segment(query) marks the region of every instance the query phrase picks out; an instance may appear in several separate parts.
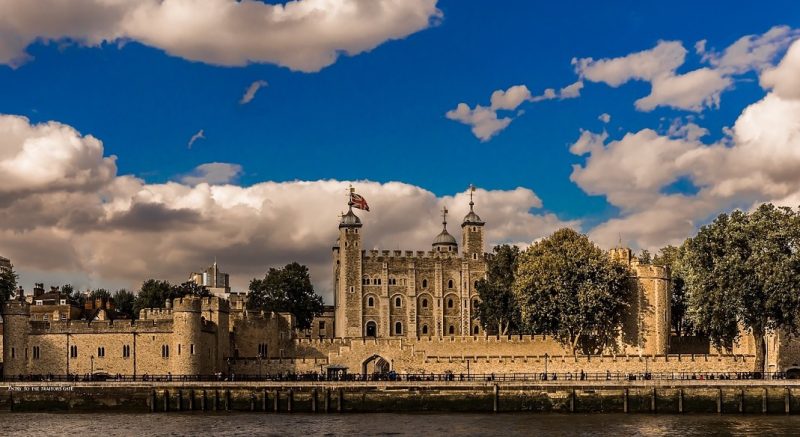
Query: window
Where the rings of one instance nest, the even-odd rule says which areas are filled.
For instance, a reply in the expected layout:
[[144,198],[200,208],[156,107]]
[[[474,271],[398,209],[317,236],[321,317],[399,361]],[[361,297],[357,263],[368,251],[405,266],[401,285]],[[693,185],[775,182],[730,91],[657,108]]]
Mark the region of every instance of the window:
[[427,335],[428,333],[428,325],[423,325],[422,328],[422,334],[423,334]]
[[35,360],[40,358],[40,347],[38,346],[34,346],[32,349],[33,355],[33,359],[35,359]]
[[263,358],[267,356],[267,344],[263,343],[258,345],[258,355]]
[[195,346],[194,344],[190,344],[190,354],[193,355],[195,354]]
[[66,321],[67,319],[67,315],[63,313],[61,314],[60,315],[60,320],[62,321]]
[[105,356],[105,352],[104,347],[98,347],[97,352],[97,356],[98,358],[102,358]]
[[428,306],[428,300],[426,299],[422,299],[422,304],[420,305],[424,308],[427,308]]
[[423,279],[422,282],[422,288],[425,289],[427,288],[428,284],[427,279]]
[[319,331],[325,331],[326,327],[326,325],[325,321],[319,321],[318,327]]
[[451,278],[448,282],[448,288],[451,289],[452,289],[454,285],[454,282]]
[[41,300],[36,300],[36,304],[37,306],[41,306],[43,305],[43,301]]
[[11,357],[12,359],[16,357],[15,350],[16,349],[12,347],[11,350]]
[[362,277],[362,285],[369,285],[370,283],[370,279],[368,277],[364,277],[363,279]]
[[476,290],[478,286],[478,281],[474,281],[474,282],[473,286]]
[[395,278],[389,278],[388,280],[389,285],[397,285],[397,279]]
[[449,308],[453,308],[454,306],[454,302],[452,298],[449,298],[447,302],[447,307]]
[[352,293],[354,293],[355,289],[355,287],[354,286],[350,286],[349,288],[349,292]]
[[181,354],[181,344],[178,344],[177,355],[180,356]]
[[66,299],[61,299],[60,301],[60,305],[66,305],[66,301],[67,303]]
[[397,335],[401,335],[402,333],[402,323],[400,322],[396,322],[395,325],[395,334]]
[[167,345],[162,345],[162,358],[169,358],[169,346]]
[[130,356],[130,346],[128,345],[123,345],[122,352],[122,357],[125,358],[129,358]]
[[474,261],[475,260],[478,260],[478,255],[477,253],[473,253],[472,257]]
[[450,335],[454,335],[455,333],[455,329],[454,325],[450,325],[448,331]]
[[78,350],[77,346],[73,345],[71,345],[70,348],[70,357],[73,358],[77,358],[78,354]]
[[396,297],[395,300],[395,307],[400,308],[402,305],[402,299],[400,297]]
[[42,316],[42,320],[45,321],[49,321],[49,315],[46,314]]
[[474,335],[478,335],[479,333],[479,326],[477,325],[476,324],[473,328],[473,333]]
[[472,303],[472,307],[473,309],[477,309],[478,305],[478,300],[473,300]]
[[369,307],[374,307],[374,298],[370,296],[369,298],[368,296],[367,305]]

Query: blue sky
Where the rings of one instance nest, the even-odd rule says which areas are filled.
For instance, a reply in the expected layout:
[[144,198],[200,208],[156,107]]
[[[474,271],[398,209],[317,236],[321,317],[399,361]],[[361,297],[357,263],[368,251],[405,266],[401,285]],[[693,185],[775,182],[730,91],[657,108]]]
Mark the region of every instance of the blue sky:
[[[0,113],[28,117],[31,124],[55,121],[102,140],[104,156],[116,155],[117,175],[132,175],[150,185],[179,180],[202,164],[215,162],[240,165],[243,171],[229,181],[238,186],[250,186],[267,181],[321,180],[390,182],[398,181],[430,191],[439,199],[461,193],[471,183],[487,190],[509,191],[519,187],[532,190],[542,203],[532,202],[538,214],[550,214],[587,232],[607,221],[638,210],[629,203],[609,201],[609,193],[593,194],[570,178],[574,165],[586,165],[586,157],[569,152],[583,130],[608,133],[607,143],[649,127],[664,136],[672,124],[696,123],[709,131],[702,141],[706,146],[724,140],[723,128],[732,126],[745,108],[763,98],[767,92],[759,83],[759,67],[730,76],[733,82],[721,94],[719,106],[709,104],[697,111],[660,106],[648,111],[636,109],[634,102],[650,93],[649,82],[633,80],[616,87],[585,79],[579,97],[522,103],[517,109],[501,113],[514,121],[485,142],[474,136],[469,127],[444,115],[461,103],[487,106],[492,92],[523,84],[536,96],[548,88],[559,89],[580,80],[572,58],[614,58],[653,48],[661,41],[681,41],[686,49],[686,61],[676,70],[679,75],[711,64],[693,49],[697,41],[706,40],[706,47],[720,52],[743,36],[764,34],[774,26],[800,27],[800,3],[790,1],[760,2],[639,2],[554,2],[442,0],[435,4],[441,16],[431,18],[431,25],[402,37],[376,43],[377,47],[354,56],[342,55],[331,65],[307,73],[268,62],[224,66],[167,53],[158,44],[111,40],[97,47],[71,37],[33,42],[23,47],[32,58],[18,66],[0,65]],[[657,187],[658,194],[695,196],[699,176],[693,172]],[[249,84],[261,80],[268,82],[249,104],[239,102]],[[738,204],[734,200],[709,209],[709,215]],[[777,48],[771,64],[778,64],[786,48]],[[189,139],[201,129],[205,136],[188,147]],[[612,117],[607,124],[597,118],[604,113]],[[742,200],[744,205],[770,197]],[[703,220],[702,214],[693,217],[695,226]],[[632,244],[647,247],[644,239]]]

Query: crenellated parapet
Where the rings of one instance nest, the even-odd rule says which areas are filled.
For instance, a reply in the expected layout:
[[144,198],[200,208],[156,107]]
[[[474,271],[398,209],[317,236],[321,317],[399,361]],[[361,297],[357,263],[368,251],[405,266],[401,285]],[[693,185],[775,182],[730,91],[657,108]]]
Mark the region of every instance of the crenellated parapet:
[[431,251],[393,250],[364,250],[362,253],[362,258],[366,261],[382,261],[390,259],[435,259],[439,258],[450,259],[460,258],[457,252]]

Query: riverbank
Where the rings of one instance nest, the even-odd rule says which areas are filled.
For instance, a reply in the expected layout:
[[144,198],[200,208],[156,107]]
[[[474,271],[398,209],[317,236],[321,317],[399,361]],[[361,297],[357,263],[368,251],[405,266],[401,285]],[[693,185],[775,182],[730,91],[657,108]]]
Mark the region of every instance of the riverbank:
[[37,382],[0,383],[0,411],[13,412],[38,411],[60,411],[64,412],[103,411],[154,413],[189,411],[219,412],[230,411],[272,413],[435,412],[523,412],[602,413],[724,413],[792,414],[800,413],[800,380],[723,380],[658,381],[638,380],[634,381],[572,381],[472,382],[449,381],[287,382],[80,382],[73,383]]

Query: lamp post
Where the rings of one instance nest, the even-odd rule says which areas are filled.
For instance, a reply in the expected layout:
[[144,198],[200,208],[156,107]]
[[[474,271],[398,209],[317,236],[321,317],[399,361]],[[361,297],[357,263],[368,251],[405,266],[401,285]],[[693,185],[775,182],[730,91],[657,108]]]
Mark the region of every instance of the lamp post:
[[470,377],[470,359],[468,358],[466,359],[467,367],[467,378],[469,381]]
[[90,357],[90,380],[93,380],[93,365],[94,357],[92,354]]
[[545,368],[544,373],[544,377],[545,381],[547,379],[548,367],[548,360],[549,356],[548,353],[545,353],[544,356],[544,362]]

